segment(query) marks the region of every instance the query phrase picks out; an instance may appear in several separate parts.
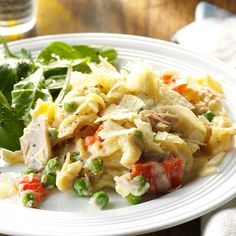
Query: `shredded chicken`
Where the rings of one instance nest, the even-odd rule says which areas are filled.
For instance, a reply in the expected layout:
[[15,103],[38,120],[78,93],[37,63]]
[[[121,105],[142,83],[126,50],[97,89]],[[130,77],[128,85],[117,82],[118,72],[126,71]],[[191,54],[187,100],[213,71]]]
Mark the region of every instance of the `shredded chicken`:
[[224,109],[222,105],[222,95],[221,95],[217,93],[213,90],[208,88],[202,88],[198,90],[195,90],[194,92],[195,94],[194,99],[195,101],[193,102],[195,106],[194,113],[198,115],[200,115],[205,112],[209,110],[213,111],[213,112],[218,114],[218,112],[224,112]]
[[51,148],[48,131],[48,125],[47,121],[43,115],[41,115],[37,117],[32,119],[31,123],[24,129],[24,133],[22,137],[20,139],[21,148],[23,155],[24,161],[27,166],[34,169],[39,170],[43,168],[51,156]]
[[142,120],[143,119],[150,122],[153,131],[155,132],[160,131],[164,131],[169,132],[171,129],[172,124],[178,121],[178,117],[176,115],[165,113],[159,113],[152,111],[146,110],[144,110],[139,113],[139,114]]

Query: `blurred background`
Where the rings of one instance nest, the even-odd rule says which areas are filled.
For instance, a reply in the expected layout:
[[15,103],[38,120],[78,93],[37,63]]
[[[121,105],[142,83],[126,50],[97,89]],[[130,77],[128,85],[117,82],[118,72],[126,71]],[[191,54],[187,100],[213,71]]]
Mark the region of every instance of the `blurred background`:
[[[200,1],[198,0],[88,0],[32,0],[37,2],[36,25],[30,32],[22,35],[15,35],[8,38],[11,40],[18,39],[24,37],[30,37],[42,35],[78,32],[104,32],[121,33],[141,35],[152,37],[165,40],[171,40],[171,37],[180,29],[194,20],[194,14],[196,6]],[[236,0],[209,0],[208,2],[232,12],[236,12]]]

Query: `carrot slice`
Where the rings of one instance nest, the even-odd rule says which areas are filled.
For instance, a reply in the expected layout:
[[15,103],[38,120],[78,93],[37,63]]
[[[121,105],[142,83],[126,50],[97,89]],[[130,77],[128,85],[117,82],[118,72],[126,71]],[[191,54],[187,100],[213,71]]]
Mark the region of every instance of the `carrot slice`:
[[182,94],[186,87],[187,87],[187,83],[181,83],[177,85],[172,87],[173,90],[181,94]]
[[99,136],[99,132],[103,129],[103,125],[101,125],[97,130],[94,135],[86,137],[84,145],[87,147],[93,144],[97,141],[101,142],[105,141]]
[[14,184],[17,191],[20,197],[21,197],[25,194],[24,193],[29,191],[32,192],[35,198],[35,203],[34,201],[33,207],[37,206],[41,201],[45,193],[43,186],[38,176],[33,174],[29,174],[29,175],[20,176],[15,179],[15,183]]

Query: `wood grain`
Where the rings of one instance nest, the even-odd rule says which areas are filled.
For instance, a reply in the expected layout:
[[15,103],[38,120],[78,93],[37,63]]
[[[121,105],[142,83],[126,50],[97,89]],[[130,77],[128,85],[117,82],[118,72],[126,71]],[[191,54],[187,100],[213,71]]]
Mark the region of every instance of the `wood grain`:
[[[175,32],[193,20],[195,7],[199,0],[115,0],[49,0],[39,0],[38,20],[35,29],[31,36],[36,35],[77,32],[104,32],[121,33],[142,35],[167,40],[171,40],[171,38]],[[236,12],[236,0],[230,0],[226,1],[218,0],[211,0],[213,1],[208,1],[233,12]]]

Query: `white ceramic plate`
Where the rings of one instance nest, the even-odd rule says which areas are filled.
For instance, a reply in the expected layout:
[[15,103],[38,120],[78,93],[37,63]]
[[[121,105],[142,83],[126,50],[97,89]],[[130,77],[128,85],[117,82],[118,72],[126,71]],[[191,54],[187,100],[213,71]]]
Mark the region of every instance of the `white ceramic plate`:
[[[236,186],[235,182],[236,176],[236,161],[235,152],[231,152],[226,157],[219,169],[219,173],[216,175],[197,179],[176,191],[154,200],[134,206],[130,206],[116,195],[111,193],[111,200],[110,209],[102,211],[95,210],[91,208],[85,199],[79,199],[70,194],[59,193],[49,196],[41,206],[41,209],[32,209],[24,208],[6,200],[0,200],[0,232],[3,233],[18,235],[71,235],[122,235],[139,234],[159,230],[179,224],[196,218],[218,207],[236,196]],[[127,61],[142,58],[146,60],[158,69],[175,68],[186,74],[194,75],[210,74],[215,78],[222,82],[228,102],[227,103],[229,108],[236,107],[235,93],[236,89],[236,85],[235,72],[230,69],[224,64],[215,59],[196,54],[180,47],[174,44],[148,38],[128,35],[108,34],[87,33],[85,34],[73,34],[49,36],[35,38],[18,41],[8,44],[13,51],[18,51],[23,47],[35,52],[35,54],[50,42],[57,41],[63,41],[72,44],[86,44],[107,45],[116,48],[119,53],[119,63],[124,65]],[[235,121],[236,109],[230,111],[231,118]],[[0,167],[0,171],[7,171],[8,167]]]

